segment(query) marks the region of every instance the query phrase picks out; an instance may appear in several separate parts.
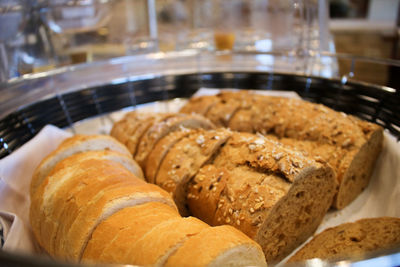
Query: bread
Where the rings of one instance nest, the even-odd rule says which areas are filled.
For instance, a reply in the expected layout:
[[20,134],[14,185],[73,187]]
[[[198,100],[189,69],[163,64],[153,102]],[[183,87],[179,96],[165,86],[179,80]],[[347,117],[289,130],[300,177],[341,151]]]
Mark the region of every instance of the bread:
[[[87,151],[110,150],[118,152],[131,157],[129,151],[120,143],[115,139],[107,135],[93,135],[89,136],[81,135],[75,135],[75,136],[68,138],[60,144],[58,148],[47,156],[35,170],[32,178],[31,185],[30,194],[33,195],[37,188],[42,182],[43,180],[49,173],[58,162],[74,154]],[[133,162],[131,167],[136,170],[135,173],[139,178],[144,176],[141,170],[138,166],[136,162]]]
[[318,227],[330,205],[336,189],[336,182],[333,170],[328,166],[304,157],[298,152],[290,150],[275,142],[266,138],[246,133],[233,133],[229,139],[210,163],[202,168],[188,186],[188,202],[189,210],[196,216],[213,225],[229,224],[240,230],[259,243],[263,249],[267,262],[272,263],[279,261],[309,237]]
[[190,266],[207,266],[211,267],[216,266],[262,266],[260,263],[264,261],[262,253],[260,248],[253,246],[248,237],[239,231],[234,231],[230,226],[219,226],[217,227],[207,228],[203,229],[200,233],[188,239],[167,261],[165,265],[167,267],[171,266],[172,267],[187,266],[187,262],[190,262]]
[[175,202],[176,203],[181,214],[185,216],[189,214],[186,207],[186,186],[192,177],[197,173],[201,166],[205,164],[218,150],[230,136],[231,132],[224,129],[206,131],[206,130],[199,129],[197,130],[193,130],[188,136],[183,138],[172,147],[170,149],[161,164],[156,178],[155,183],[172,194]]
[[[332,202],[337,186],[335,174],[330,166],[305,157],[299,152],[284,147],[278,142],[254,134],[233,132],[223,128],[214,130],[196,129],[170,133],[156,142],[146,164],[145,173],[151,173],[150,180],[171,194],[182,216],[191,214],[212,225],[230,224],[242,231],[261,245],[268,262],[277,262],[288,254],[315,231]],[[157,127],[156,123],[151,127]]]
[[178,114],[173,115],[158,123],[153,124],[143,135],[139,143],[135,159],[142,167],[145,167],[146,161],[148,156],[154,147],[157,142],[162,138],[171,132],[177,131],[183,128],[193,129],[198,128],[207,129],[211,129],[215,126],[208,120],[201,116],[195,115]]
[[[328,149],[319,149],[318,153],[310,153],[310,156],[327,159],[332,158],[332,162],[328,159],[329,164],[335,161],[334,157],[340,154],[340,162],[333,166],[339,182],[339,187],[332,204],[335,208],[340,209],[346,206],[357,197],[362,190],[367,186],[376,160],[382,148],[383,136],[382,128],[375,124],[367,122],[345,114],[337,112],[322,105],[296,99],[291,99],[253,94],[242,91],[238,92],[223,92],[217,95],[192,98],[180,111],[187,113],[199,113],[204,115],[218,126],[227,127],[236,131],[273,135],[279,139],[292,139],[291,143],[297,148],[297,141],[306,141],[313,147],[323,146]],[[207,111],[203,108],[207,106]]]
[[[157,186],[146,182],[132,174],[132,159],[125,155],[118,152],[103,150],[77,153],[67,157],[56,164],[43,179],[31,196],[30,220],[34,235],[40,246],[53,257],[73,262],[139,264],[161,266],[185,243],[205,229],[210,228],[207,224],[193,217],[183,218],[179,215],[176,206],[168,193]],[[266,265],[261,249],[257,243],[247,238],[249,249],[256,252],[256,264],[260,266]],[[236,235],[236,230],[232,226],[227,230],[226,235]],[[191,261],[182,263],[186,266],[191,266]],[[232,250],[237,249],[233,245]]]
[[354,260],[369,256],[372,253],[377,253],[400,247],[400,218],[386,217],[380,217],[374,218],[362,219],[352,223],[345,223],[338,226],[327,229],[317,235],[294,255],[290,258],[288,262],[296,262],[303,261],[314,258],[319,258],[331,261],[348,260]]

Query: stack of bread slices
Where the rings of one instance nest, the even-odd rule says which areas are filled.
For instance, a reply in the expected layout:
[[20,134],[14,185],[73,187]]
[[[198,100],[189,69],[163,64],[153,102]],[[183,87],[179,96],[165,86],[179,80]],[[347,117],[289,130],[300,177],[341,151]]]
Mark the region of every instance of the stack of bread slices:
[[87,136],[78,135],[64,141],[57,149],[45,158],[37,168],[33,176],[31,186],[31,205],[30,218],[33,232],[40,246],[50,255],[57,259],[75,262],[104,263],[114,263],[159,266],[266,266],[265,258],[259,245],[241,232],[230,226],[211,227],[195,217],[181,217],[171,196],[158,186],[145,182],[140,166],[133,160],[130,152],[120,143],[110,136],[101,135]]

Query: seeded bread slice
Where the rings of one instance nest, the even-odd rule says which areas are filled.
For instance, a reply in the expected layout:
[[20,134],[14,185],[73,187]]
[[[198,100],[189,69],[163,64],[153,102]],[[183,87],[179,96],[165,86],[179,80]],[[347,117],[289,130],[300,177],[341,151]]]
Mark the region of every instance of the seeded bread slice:
[[75,135],[75,136],[68,138],[62,142],[56,150],[51,153],[43,160],[41,162],[34,172],[31,182],[30,194],[33,195],[37,188],[51,171],[56,164],[67,157],[77,153],[88,151],[110,150],[118,152],[130,156],[130,154],[126,147],[119,142],[114,138],[107,135]]
[[117,212],[99,224],[94,231],[89,241],[82,258],[82,262],[93,263],[112,263],[128,264],[133,262],[123,261],[130,249],[132,244],[157,225],[171,219],[181,218],[176,209],[162,203],[156,202],[150,202],[144,204],[126,208]]
[[[191,198],[191,208],[196,200],[200,201],[195,206],[209,205],[210,214],[206,215],[207,221],[213,216],[213,225],[229,224],[239,229],[259,243],[263,249],[267,262],[275,262],[279,261],[305,240],[315,231],[329,207],[336,189],[336,179],[333,171],[329,166],[318,163],[311,159],[305,157],[299,152],[287,149],[277,142],[251,134],[243,133],[233,133],[229,140],[220,150],[211,164],[217,169],[223,168],[226,170],[224,187],[220,194],[210,201],[214,195],[207,189],[197,193],[195,198]],[[205,180],[212,184],[213,176],[204,176]],[[215,208],[215,202],[218,203],[214,216],[212,213]],[[206,206],[202,210],[207,211]]]
[[140,114],[135,120],[139,125],[135,130],[126,143],[126,145],[128,149],[135,158],[135,154],[136,156],[138,146],[142,137],[145,133],[152,125],[164,120],[174,115],[171,113],[143,113],[145,114],[140,113]]
[[230,172],[224,167],[216,167],[212,164],[204,165],[195,176],[188,184],[187,195],[187,201],[188,207],[192,215],[213,226],[214,217],[220,197],[220,196],[226,185],[226,182],[229,178]]
[[374,252],[379,252],[400,247],[400,219],[391,217],[379,217],[359,220],[353,223],[346,223],[326,230],[317,235],[293,256],[289,260],[289,262],[296,262],[303,261],[308,259],[317,258],[333,261],[357,259],[367,256]]
[[188,182],[198,171],[217,151],[226,141],[230,137],[231,132],[225,129],[220,129],[207,131],[205,130],[199,129],[194,131],[188,136],[182,139],[171,148],[165,157],[160,166],[156,179],[156,184],[160,186],[167,191],[171,193],[178,208],[182,215],[186,215],[188,214],[186,206],[186,186]]
[[[209,96],[203,97],[205,96],[199,96],[201,97],[190,98],[187,105],[183,106],[181,110],[180,111],[181,113],[192,114],[196,114],[205,115],[213,106],[219,102],[220,102],[220,99],[216,96]],[[223,125],[218,125],[221,126]]]
[[265,258],[259,245],[254,242],[241,232],[230,226],[219,226],[217,227],[211,227],[203,229],[200,233],[191,237],[182,244],[172,256],[170,256],[166,263],[165,267],[174,266],[186,266],[189,262],[191,266],[207,266],[211,267],[216,266],[266,266]]
[[182,130],[180,131],[172,132],[166,136],[161,139],[150,153],[147,160],[146,165],[144,169],[146,173],[146,178],[148,182],[152,183],[156,183],[155,179],[157,176],[161,163],[168,152],[173,146],[183,138],[190,134],[191,130]]
[[192,115],[180,114],[178,113],[158,123],[153,124],[145,133],[141,139],[138,145],[137,151],[135,159],[142,167],[145,167],[146,161],[149,154],[159,140],[168,134],[168,133],[186,128],[191,129],[201,128],[206,129],[211,129],[215,128],[213,124],[207,119],[202,116],[194,114]]
[[123,144],[127,146],[127,142],[131,136],[139,126],[141,121],[145,119],[140,117],[143,116],[148,116],[147,114],[143,114],[136,111],[134,111],[126,114],[122,120],[116,122],[113,126],[109,134],[118,140]]
[[[336,161],[341,162],[332,166],[337,174],[340,186],[332,204],[335,208],[340,209],[346,206],[359,195],[368,184],[377,158],[381,150],[383,141],[383,129],[379,126],[333,110],[319,104],[310,103],[302,100],[252,94],[241,92],[223,92],[216,96],[203,96],[200,102],[216,102],[215,98],[225,101],[230,98],[236,103],[240,102],[240,106],[229,119],[228,127],[233,130],[245,132],[258,133],[273,135],[279,138],[288,138],[301,141],[315,142],[314,147],[322,146],[327,147],[332,146],[338,149],[319,149],[321,158],[330,159],[330,164]],[[212,108],[205,115],[217,125],[221,121],[218,117],[206,115],[213,113]],[[231,106],[223,111],[223,105],[219,105],[218,113],[225,114],[230,114]],[[190,110],[190,105],[197,101],[191,100],[182,110]],[[332,159],[335,155],[340,154],[338,160]]]
[[186,240],[191,236],[198,234],[202,230],[210,227],[205,223],[193,217],[188,217],[184,218],[179,218],[168,220],[159,224],[152,229],[141,238],[135,242],[132,243],[126,262],[131,262],[138,265],[149,266],[164,266],[165,263],[170,255],[174,253],[182,244]]

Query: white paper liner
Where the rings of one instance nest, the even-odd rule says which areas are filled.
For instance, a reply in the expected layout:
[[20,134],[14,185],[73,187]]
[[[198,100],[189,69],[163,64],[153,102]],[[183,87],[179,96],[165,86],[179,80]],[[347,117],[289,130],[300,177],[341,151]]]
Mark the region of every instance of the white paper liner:
[[[109,133],[113,123],[122,118],[124,114],[132,109],[125,109],[100,117],[83,121],[75,124],[73,129],[62,130],[56,127],[49,125],[43,128],[41,132],[15,152],[0,161],[0,217],[5,225],[5,241],[3,249],[10,251],[34,254],[40,251],[33,237],[29,223],[29,207],[30,203],[29,194],[30,179],[35,168],[45,156],[55,149],[65,138],[71,136],[71,132],[83,134]],[[400,217],[400,145],[392,135],[385,131],[383,150],[378,159],[368,187],[350,205],[339,211],[329,211],[315,233],[318,233],[329,227],[335,226],[345,222],[351,222],[363,218],[386,216]],[[136,107],[146,111],[169,112],[177,111],[186,102],[182,98],[175,100],[148,104]],[[258,93],[299,98],[295,92],[270,91],[256,91]],[[202,89],[195,95],[213,94],[217,93],[219,89]]]

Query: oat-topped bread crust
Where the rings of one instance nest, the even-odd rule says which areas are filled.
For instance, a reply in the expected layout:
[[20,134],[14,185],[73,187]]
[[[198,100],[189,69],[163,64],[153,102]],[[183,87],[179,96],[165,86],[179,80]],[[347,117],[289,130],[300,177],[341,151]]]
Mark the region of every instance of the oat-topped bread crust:
[[155,183],[155,179],[158,173],[160,165],[166,155],[171,148],[179,141],[190,134],[191,130],[186,129],[180,131],[172,132],[166,136],[161,139],[150,153],[147,160],[145,169],[147,181],[151,183]]
[[191,115],[177,113],[172,116],[167,118],[159,123],[155,123],[146,131],[142,137],[138,146],[136,155],[135,159],[142,167],[146,167],[146,161],[149,154],[152,150],[158,141],[169,133],[175,131],[186,129],[197,129],[195,128],[212,129],[216,127],[207,119],[201,116],[195,114]]
[[261,245],[263,249],[268,262],[277,262],[307,238],[315,231],[329,207],[335,192],[336,184],[335,175],[331,168],[305,157],[301,153],[287,149],[280,144],[264,137],[246,133],[233,133],[226,143],[210,163],[202,168],[190,183],[188,193],[188,207],[198,217],[215,225],[229,224],[242,231]]
[[44,179],[51,171],[57,163],[69,156],[82,152],[89,151],[110,150],[114,151],[130,156],[130,154],[126,147],[114,138],[107,135],[93,135],[89,136],[85,135],[76,135],[66,139],[59,145],[59,147],[43,159],[37,168],[35,170],[31,182],[30,194],[34,194],[34,193],[40,185]]
[[139,125],[131,135],[126,143],[126,145],[131,154],[135,157],[137,150],[139,144],[142,137],[149,128],[155,123],[157,123],[166,119],[174,115],[171,113],[147,113],[147,115],[141,115],[135,119]]
[[156,184],[172,194],[181,214],[188,214],[186,208],[186,185],[188,182],[208,160],[212,157],[231,135],[231,132],[225,129],[220,129],[207,131],[200,129],[192,131],[188,136],[183,138],[174,145],[168,152],[160,166],[159,171],[155,180]]
[[379,217],[375,218],[362,219],[352,223],[347,223],[327,229],[317,235],[294,255],[289,260],[289,262],[296,262],[314,258],[319,258],[332,261],[358,259],[370,254],[399,247],[400,245],[400,218],[388,217]]
[[[237,92],[225,92],[212,96],[201,96],[200,100],[192,99],[180,110],[184,112],[194,112],[198,109],[197,104],[192,106],[192,103],[203,103],[212,102],[213,104],[204,115],[218,126],[225,126],[237,131],[272,135],[279,139],[288,139],[295,140],[291,144],[295,147],[299,144],[296,140],[308,143],[303,150],[308,151],[307,147],[324,147],[309,155],[317,159],[323,159],[332,164],[340,183],[337,193],[332,204],[333,207],[340,209],[349,204],[368,184],[376,160],[382,148],[383,136],[383,131],[381,127],[375,124],[367,122],[340,112],[335,111],[320,104],[311,103],[303,100],[253,94],[243,91]],[[228,119],[221,119],[222,114],[227,114]]]

